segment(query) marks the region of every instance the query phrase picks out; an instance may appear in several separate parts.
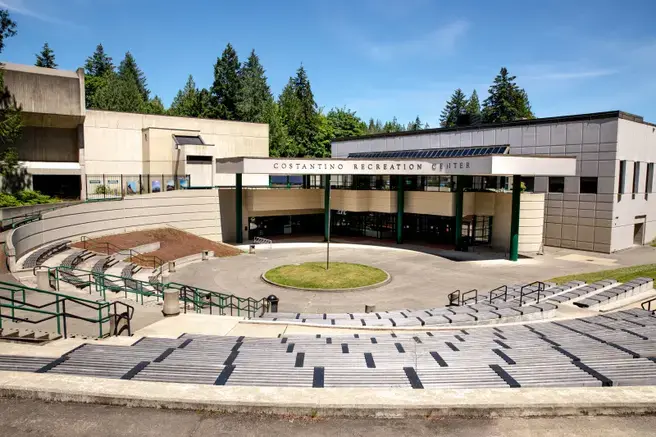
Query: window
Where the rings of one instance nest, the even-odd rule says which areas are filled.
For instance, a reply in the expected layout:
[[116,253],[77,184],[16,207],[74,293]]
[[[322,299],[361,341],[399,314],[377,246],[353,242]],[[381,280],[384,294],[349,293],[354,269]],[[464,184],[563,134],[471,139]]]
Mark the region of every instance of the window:
[[563,193],[564,191],[564,177],[549,177],[549,193]]
[[653,186],[654,164],[655,163],[648,163],[647,168],[646,184],[645,189],[645,199],[649,198],[648,197],[648,194],[652,193]]
[[633,185],[632,190],[632,199],[635,199],[636,193],[637,193],[639,188],[640,170],[640,162],[635,162],[634,165]]
[[581,177],[580,180],[580,190],[579,190],[581,194],[596,194],[598,185],[598,177]]
[[527,192],[534,192],[535,178],[533,177],[521,177],[521,183],[524,184],[524,191]]
[[622,160],[624,161],[620,161],[619,176],[618,197],[618,201],[621,200],[621,196],[624,192],[625,187],[626,165],[626,161]]

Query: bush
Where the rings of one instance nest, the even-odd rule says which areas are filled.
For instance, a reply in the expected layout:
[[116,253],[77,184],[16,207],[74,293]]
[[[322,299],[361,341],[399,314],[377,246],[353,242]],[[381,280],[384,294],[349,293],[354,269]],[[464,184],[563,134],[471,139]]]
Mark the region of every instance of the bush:
[[23,190],[12,195],[4,193],[0,193],[0,207],[12,207],[29,205],[46,204],[60,202],[60,199],[41,194],[40,192],[31,190]]

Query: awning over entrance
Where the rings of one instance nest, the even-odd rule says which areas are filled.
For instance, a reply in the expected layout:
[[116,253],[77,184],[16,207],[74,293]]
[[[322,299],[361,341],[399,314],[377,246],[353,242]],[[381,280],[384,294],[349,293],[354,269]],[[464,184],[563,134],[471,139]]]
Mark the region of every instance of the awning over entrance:
[[351,158],[347,159],[263,158],[240,157],[230,158],[217,158],[216,163],[216,174],[273,174],[296,175],[453,175],[480,176],[502,176],[513,175],[536,176],[574,176],[576,172],[576,157],[571,157],[494,155],[475,157],[427,159],[367,159]]

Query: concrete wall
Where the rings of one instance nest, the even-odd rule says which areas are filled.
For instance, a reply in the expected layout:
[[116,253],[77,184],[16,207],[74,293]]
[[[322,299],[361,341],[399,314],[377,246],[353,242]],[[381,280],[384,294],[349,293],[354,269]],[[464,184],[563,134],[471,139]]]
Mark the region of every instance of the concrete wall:
[[79,162],[78,143],[78,132],[76,128],[57,128],[45,127],[25,126],[22,131],[22,136],[15,145],[15,147],[19,154],[19,160],[23,161],[60,162]]
[[[268,125],[227,121],[89,110],[84,125],[85,150],[84,154],[86,174],[159,174],[186,173],[186,155],[202,155],[217,158],[236,156],[268,157]],[[177,150],[172,134],[189,135],[200,135],[208,146],[182,146]],[[243,175],[243,185],[268,185],[268,175]],[[214,186],[222,186],[235,185],[235,175],[218,175],[214,174]]]
[[[537,253],[542,245],[543,237],[544,209],[544,194],[521,193],[520,202],[519,253]],[[492,246],[501,250],[509,250],[511,216],[512,204],[512,193],[496,193],[495,198],[495,211],[493,220],[492,235]]]
[[22,108],[26,125],[46,127],[60,127],[69,128],[74,127],[82,122],[85,114],[84,91],[84,74],[81,68],[76,72],[43,68],[18,64],[4,63],[2,67],[4,71],[4,82]]
[[454,216],[455,208],[455,194],[448,192],[409,191],[404,194],[405,203],[404,208],[405,213],[410,213],[449,216]]
[[83,236],[97,236],[172,225],[177,228],[211,240],[222,241],[221,215],[218,189],[210,190],[187,190],[130,196],[124,200],[79,204],[44,214],[42,220],[24,225],[13,231],[12,242],[18,258],[34,248],[54,241],[77,239]]
[[[614,193],[618,193],[619,183],[619,168],[621,159],[627,161],[624,187],[625,191],[621,196],[613,195],[612,228],[609,235],[604,233],[604,238],[609,239],[611,251],[621,250],[634,245],[634,225],[638,223],[644,223],[645,229],[643,244],[647,244],[656,238],[656,193],[646,193],[647,171],[647,164],[656,162],[656,126],[648,125],[627,120],[619,120],[617,151],[617,159],[614,163],[614,179],[613,183]],[[635,162],[639,162],[639,179],[636,192],[633,192],[634,168]]]
[[375,190],[331,190],[331,209],[358,212],[370,212],[395,213],[397,210],[397,195],[395,191]]
[[265,216],[307,214],[318,212],[323,212],[323,189],[295,189],[291,190],[281,189],[254,189],[252,190],[243,190],[243,200],[249,216]]

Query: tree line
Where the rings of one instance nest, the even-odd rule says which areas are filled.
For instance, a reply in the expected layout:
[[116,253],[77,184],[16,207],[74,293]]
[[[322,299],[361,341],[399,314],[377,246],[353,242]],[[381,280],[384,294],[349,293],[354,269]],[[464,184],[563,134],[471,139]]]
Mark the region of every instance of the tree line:
[[[269,124],[270,157],[330,157],[330,142],[336,138],[347,138],[370,134],[420,130],[430,128],[418,117],[406,124],[400,123],[395,116],[388,121],[370,119],[367,123],[353,111],[345,107],[332,109],[327,112],[316,103],[307,72],[302,64],[276,98],[270,88],[265,70],[254,49],[242,63],[233,47],[229,42],[213,66],[213,82],[209,88],[198,88],[191,74],[176,95],[170,107],[166,109],[157,95],[151,98],[144,72],[139,68],[133,55],[128,51],[118,66],[114,66],[112,58],[106,54],[102,44],[98,44],[95,51],[85,62],[86,106],[91,109],[107,110],[264,123]],[[482,105],[475,89],[469,97],[460,89],[456,89],[445,105],[439,119],[439,127],[458,127],[488,123],[506,122],[534,117],[527,95],[504,66],[494,80]],[[47,43],[36,57],[36,66],[57,68],[54,53]]]

